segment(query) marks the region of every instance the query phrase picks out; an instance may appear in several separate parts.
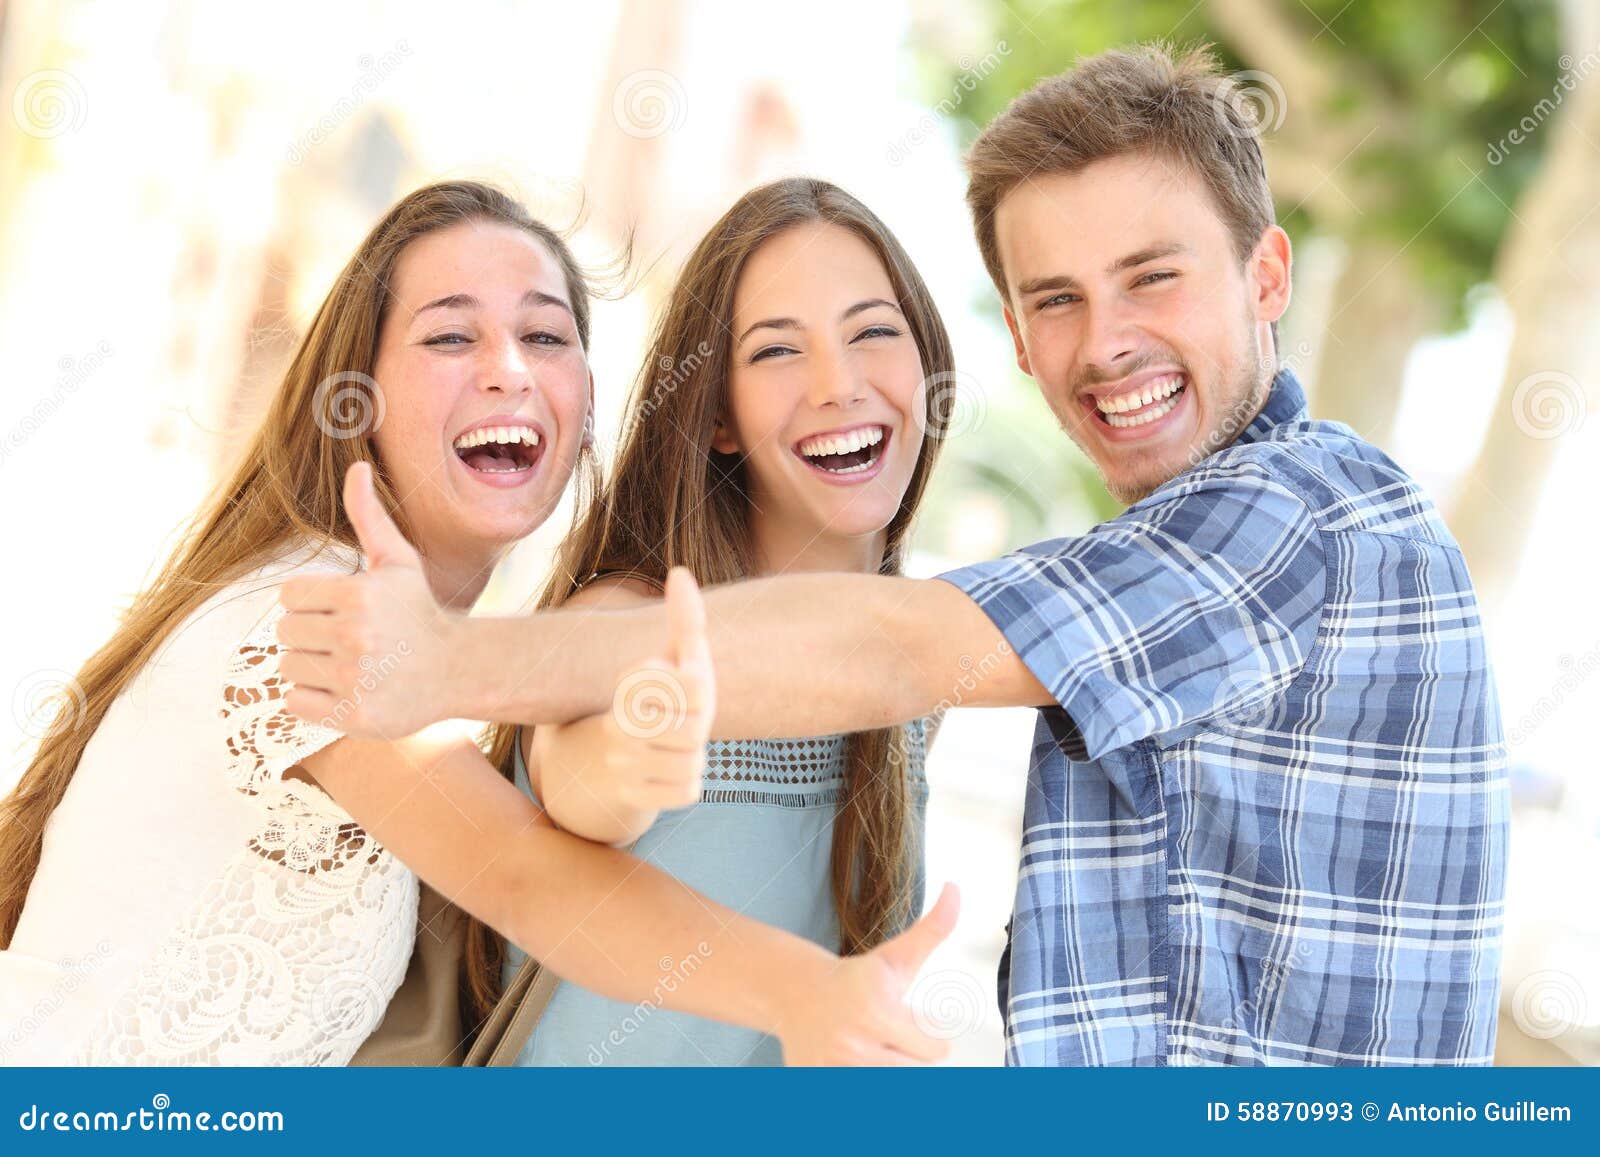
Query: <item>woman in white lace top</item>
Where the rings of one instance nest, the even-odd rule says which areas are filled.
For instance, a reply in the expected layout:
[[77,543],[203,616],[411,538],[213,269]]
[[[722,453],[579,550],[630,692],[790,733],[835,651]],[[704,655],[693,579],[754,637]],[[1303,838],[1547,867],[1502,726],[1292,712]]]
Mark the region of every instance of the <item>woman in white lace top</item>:
[[[920,926],[873,958],[841,962],[802,940],[735,916],[616,851],[563,833],[493,768],[469,733],[446,729],[391,743],[340,735],[341,703],[313,725],[286,711],[277,592],[288,578],[361,569],[356,527],[391,512],[441,603],[470,609],[505,551],[549,516],[584,450],[593,387],[587,361],[589,311],[583,278],[561,239],[509,198],[485,186],[460,181],[421,189],[396,205],[365,240],[317,314],[246,457],[106,645],[88,663],[0,818],[0,1061],[14,1063],[344,1064],[378,1023],[409,962],[420,877],[561,974],[620,999],[641,1000],[657,988],[659,958],[699,950],[707,964],[671,997],[674,1007],[779,1033],[796,1060],[829,1054],[842,1038],[911,1050],[926,1046],[903,1008],[873,985],[885,970],[905,983],[939,928]],[[375,681],[407,658],[403,649],[364,673]]]

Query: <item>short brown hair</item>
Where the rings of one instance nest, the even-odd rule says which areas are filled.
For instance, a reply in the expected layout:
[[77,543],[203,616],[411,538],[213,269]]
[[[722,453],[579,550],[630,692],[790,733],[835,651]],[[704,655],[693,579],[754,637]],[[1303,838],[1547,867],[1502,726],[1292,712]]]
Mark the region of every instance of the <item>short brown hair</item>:
[[1199,45],[1179,54],[1162,42],[1095,54],[1021,94],[985,128],[967,155],[968,200],[983,261],[1003,298],[1007,292],[995,235],[995,213],[1004,196],[1031,176],[1075,172],[1098,160],[1145,151],[1185,163],[1203,178],[1234,241],[1240,261],[1247,259],[1276,218],[1255,129],[1244,113],[1236,79],[1223,73],[1208,45]]

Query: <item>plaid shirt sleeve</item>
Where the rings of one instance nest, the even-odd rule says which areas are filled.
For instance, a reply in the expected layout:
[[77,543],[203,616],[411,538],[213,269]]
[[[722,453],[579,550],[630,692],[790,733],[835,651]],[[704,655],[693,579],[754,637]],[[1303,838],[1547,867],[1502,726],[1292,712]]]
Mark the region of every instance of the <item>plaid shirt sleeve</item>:
[[1073,759],[1093,759],[1146,738],[1225,714],[1247,713],[1293,681],[1310,653],[1326,598],[1325,557],[1318,528],[1303,500],[1247,461],[1191,473],[1081,536],[1054,540],[939,576],[963,590],[990,616],[1028,667],[1070,716],[1083,741]]

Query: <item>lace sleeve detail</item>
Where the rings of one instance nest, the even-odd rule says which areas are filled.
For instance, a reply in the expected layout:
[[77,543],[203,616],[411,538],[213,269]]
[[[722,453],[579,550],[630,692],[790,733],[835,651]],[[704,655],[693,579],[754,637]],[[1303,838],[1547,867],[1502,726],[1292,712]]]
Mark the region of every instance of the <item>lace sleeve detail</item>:
[[279,662],[283,649],[277,639],[276,629],[285,612],[275,599],[263,621],[241,642],[231,656],[223,682],[221,715],[226,729],[226,774],[229,782],[242,793],[254,796],[301,760],[342,737],[340,730],[302,720],[282,705],[288,686],[279,673]]

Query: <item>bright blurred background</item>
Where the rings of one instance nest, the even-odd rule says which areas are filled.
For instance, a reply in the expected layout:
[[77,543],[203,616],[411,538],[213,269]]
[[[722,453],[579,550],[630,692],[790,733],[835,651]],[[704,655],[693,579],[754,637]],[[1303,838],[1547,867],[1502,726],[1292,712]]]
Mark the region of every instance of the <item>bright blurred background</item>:
[[[1588,505],[1600,468],[1600,420],[1589,421],[1600,356],[1600,7],[1580,1],[1174,0],[1038,3],[1027,0],[816,0],[805,6],[679,0],[548,3],[137,4],[0,0],[0,513],[12,541],[4,583],[0,791],[11,786],[56,694],[104,637],[251,428],[332,277],[382,210],[411,187],[443,177],[489,178],[515,192],[597,263],[614,257],[631,229],[644,271],[632,293],[597,307],[594,356],[603,439],[615,430],[649,322],[687,248],[744,188],[787,173],[819,174],[850,188],[891,224],[920,266],[948,320],[962,370],[949,445],[915,543],[921,575],[1090,525],[1116,510],[1015,365],[964,212],[960,149],[1020,90],[1084,54],[1136,39],[1211,40],[1240,76],[1234,96],[1261,124],[1280,217],[1296,241],[1295,298],[1279,351],[1309,386],[1317,415],[1352,423],[1428,485],[1465,548],[1488,613],[1514,772],[1515,811],[1501,1041],[1503,1064],[1600,1063],[1600,796],[1591,727],[1600,715],[1600,601],[1590,596],[1599,526]],[[933,756],[928,880],[963,884],[962,924],[925,973],[918,997],[953,1036],[958,1064],[1002,1061],[994,977],[1014,885],[1031,711],[954,712]],[[534,592],[565,521],[558,516],[499,572],[483,609],[516,609]]]

